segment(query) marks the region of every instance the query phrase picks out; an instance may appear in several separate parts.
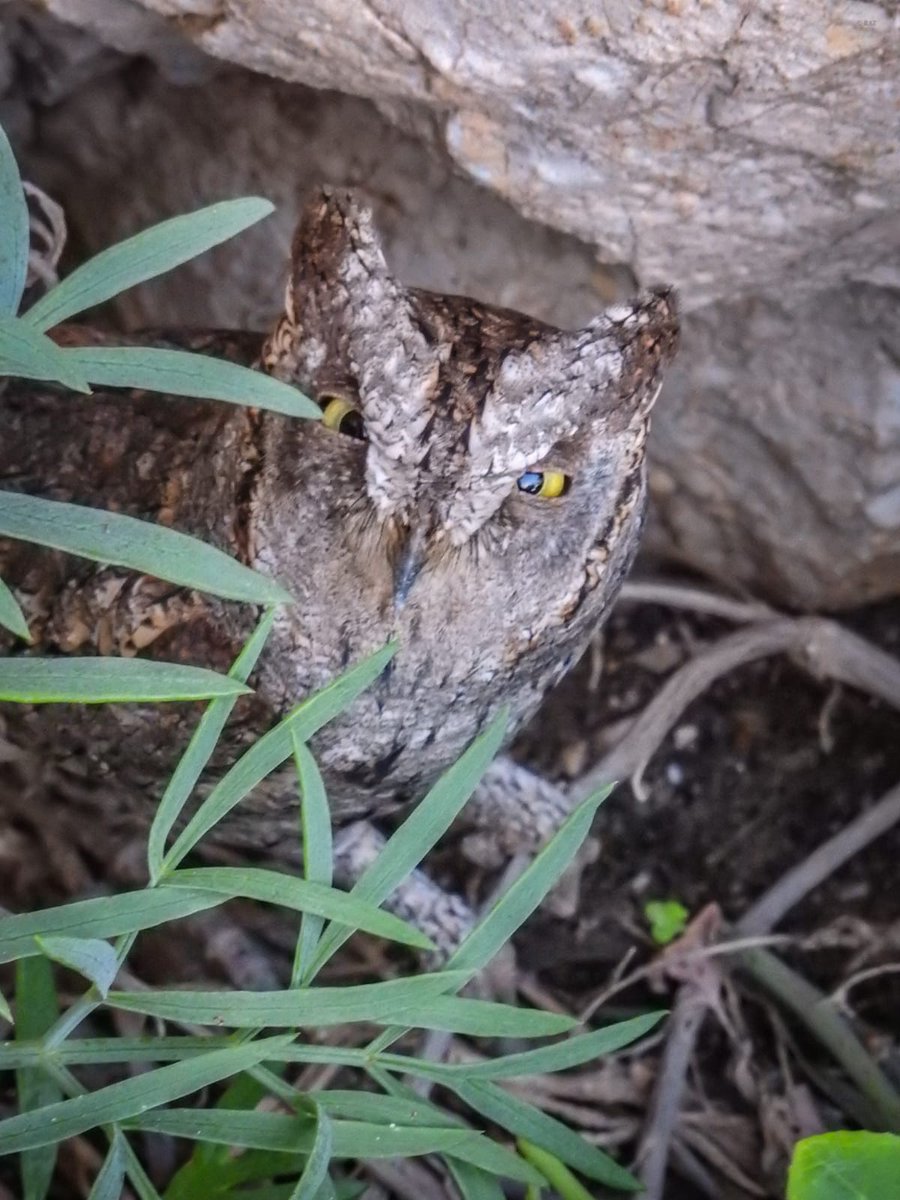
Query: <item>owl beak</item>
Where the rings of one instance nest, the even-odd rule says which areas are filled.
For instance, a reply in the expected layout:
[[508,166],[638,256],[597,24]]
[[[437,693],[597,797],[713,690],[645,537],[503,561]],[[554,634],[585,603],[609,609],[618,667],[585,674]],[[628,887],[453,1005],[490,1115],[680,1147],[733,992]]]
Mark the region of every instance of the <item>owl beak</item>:
[[427,557],[427,543],[424,531],[420,528],[413,528],[405,531],[394,562],[393,577],[393,595],[395,610],[403,607]]

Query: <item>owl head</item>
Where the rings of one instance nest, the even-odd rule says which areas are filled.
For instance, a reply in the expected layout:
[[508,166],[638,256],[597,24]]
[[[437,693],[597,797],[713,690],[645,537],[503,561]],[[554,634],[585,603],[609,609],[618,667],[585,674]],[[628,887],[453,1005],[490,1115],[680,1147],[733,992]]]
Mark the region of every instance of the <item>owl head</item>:
[[284,489],[297,498],[295,521],[315,507],[312,490],[323,496],[314,520],[331,528],[336,556],[347,552],[385,602],[398,609],[412,602],[419,590],[440,579],[445,601],[518,608],[518,620],[533,632],[543,620],[565,621],[605,580],[611,585],[634,548],[643,500],[643,458],[648,416],[660,386],[660,368],[674,353],[678,329],[673,297],[668,291],[647,292],[631,303],[614,305],[583,329],[568,333],[512,311],[405,287],[390,274],[369,209],[349,192],[326,190],[306,208],[295,237],[284,315],[266,345],[263,366],[315,397],[323,411],[321,427],[284,429],[275,452]]

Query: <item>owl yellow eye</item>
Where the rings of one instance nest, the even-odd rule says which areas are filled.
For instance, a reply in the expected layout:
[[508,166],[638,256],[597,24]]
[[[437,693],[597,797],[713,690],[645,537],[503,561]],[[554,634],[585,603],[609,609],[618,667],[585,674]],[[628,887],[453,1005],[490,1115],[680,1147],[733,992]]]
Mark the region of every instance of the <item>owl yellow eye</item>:
[[359,440],[366,440],[366,435],[364,422],[361,412],[344,397],[336,396],[323,396],[319,399],[323,407],[322,423],[328,428]]
[[532,471],[527,471],[518,478],[517,485],[520,491],[543,498],[556,498],[562,496],[568,491],[571,481],[568,475],[561,471],[549,470],[544,472]]

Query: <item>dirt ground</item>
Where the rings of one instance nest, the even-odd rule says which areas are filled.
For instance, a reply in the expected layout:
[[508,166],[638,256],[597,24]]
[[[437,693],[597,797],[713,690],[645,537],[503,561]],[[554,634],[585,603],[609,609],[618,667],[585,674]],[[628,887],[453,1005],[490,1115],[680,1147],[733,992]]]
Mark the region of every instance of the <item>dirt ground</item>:
[[[900,712],[855,690],[816,680],[781,655],[739,668],[722,679],[687,709],[645,771],[641,798],[625,783],[605,802],[596,825],[602,853],[585,875],[580,916],[565,924],[538,915],[518,938],[519,962],[571,1011],[578,1011],[620,971],[632,972],[655,956],[642,906],[650,899],[679,899],[693,915],[715,902],[729,921],[737,920],[762,892],[900,780]],[[707,1017],[698,1039],[683,1126],[693,1119],[724,1132],[719,1145],[765,1195],[778,1195],[785,1151],[772,1127],[797,1100],[804,1111],[798,1132],[816,1132],[815,1125],[853,1124],[837,1102],[811,1082],[834,1069],[823,1051],[738,976],[739,1028],[727,1033],[718,1020]],[[650,605],[620,605],[605,632],[601,661],[588,657],[554,694],[519,744],[530,760],[557,778],[576,777],[608,748],[608,731],[643,708],[672,670],[734,628],[725,622]],[[830,994],[856,972],[900,961],[900,902],[897,892],[900,828],[894,827],[813,891],[777,928],[792,940],[778,952],[810,982]],[[849,996],[858,1032],[886,1072],[900,1084],[900,975],[895,968],[860,981]],[[891,654],[900,654],[900,606],[892,602],[841,617],[842,623]],[[713,1191],[675,1174],[665,1198],[748,1195],[700,1149],[700,1156],[713,1171]],[[628,1015],[630,1005],[672,1002],[672,986],[653,991],[643,982],[614,996],[607,1015]],[[742,1073],[752,1059],[753,1085]]]

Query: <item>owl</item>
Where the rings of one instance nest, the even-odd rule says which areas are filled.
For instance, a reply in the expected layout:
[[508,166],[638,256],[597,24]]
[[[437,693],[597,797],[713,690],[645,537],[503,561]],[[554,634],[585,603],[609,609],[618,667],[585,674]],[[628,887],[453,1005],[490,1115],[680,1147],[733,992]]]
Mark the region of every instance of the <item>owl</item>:
[[[312,742],[337,820],[375,814],[415,801],[504,705],[509,711],[509,737],[532,715],[545,692],[576,662],[608,611],[637,548],[645,503],[645,443],[661,370],[675,350],[678,328],[673,297],[662,289],[610,308],[585,328],[568,333],[516,312],[404,286],[389,272],[369,209],[350,192],[323,189],[307,207],[295,236],[283,315],[267,339],[210,335],[152,340],[227,354],[295,384],[319,403],[322,421],[302,421],[267,412],[121,393],[80,398],[20,381],[0,394],[0,485],[126,511],[200,536],[282,582],[296,602],[281,609],[252,681],[256,693],[236,720],[237,743],[389,641],[398,649],[380,679]],[[0,572],[16,589],[42,651],[73,653],[141,653],[226,669],[252,625],[252,612],[147,579],[0,542]],[[53,742],[114,776],[125,769],[150,781],[170,768],[191,728],[178,705],[152,711],[122,708],[42,711],[41,720],[53,722]],[[273,845],[296,797],[293,786],[285,794],[271,789],[243,812],[239,843],[251,846]],[[71,341],[110,341],[109,336],[78,328],[60,336]]]

